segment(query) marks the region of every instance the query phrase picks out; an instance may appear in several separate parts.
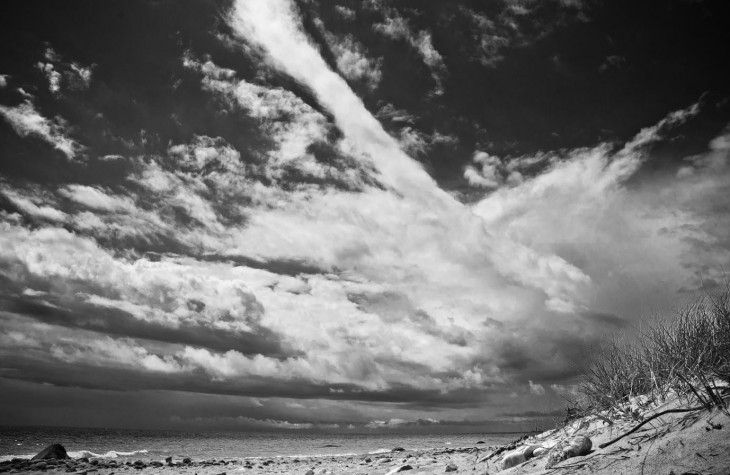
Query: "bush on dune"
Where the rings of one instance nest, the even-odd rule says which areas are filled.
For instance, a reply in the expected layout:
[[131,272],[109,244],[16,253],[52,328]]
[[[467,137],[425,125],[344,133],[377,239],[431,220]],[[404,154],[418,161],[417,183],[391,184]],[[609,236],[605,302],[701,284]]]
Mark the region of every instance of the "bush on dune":
[[684,399],[685,404],[698,404],[708,409],[718,407],[727,410],[724,392],[730,384],[730,285],[718,298],[705,297],[688,306],[669,319],[656,319],[646,322],[629,334],[612,339],[595,353],[589,363],[581,368],[581,380],[578,386],[578,392],[581,397],[580,406],[584,414],[606,411],[615,411],[625,415],[639,417],[632,411],[630,401],[639,396],[648,396],[664,400],[670,393]]

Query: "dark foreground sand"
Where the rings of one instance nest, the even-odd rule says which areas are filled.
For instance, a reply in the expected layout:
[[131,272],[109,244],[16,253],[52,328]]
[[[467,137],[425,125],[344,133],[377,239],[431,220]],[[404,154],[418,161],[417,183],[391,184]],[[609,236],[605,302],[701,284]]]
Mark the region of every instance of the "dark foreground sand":
[[[636,420],[613,418],[609,424],[603,415],[584,417],[559,430],[549,431],[515,443],[510,447],[487,447],[480,445],[472,447],[435,449],[424,451],[398,451],[386,454],[301,458],[266,458],[227,460],[189,460],[174,459],[171,466],[157,460],[82,460],[31,462],[26,460],[0,464],[0,472],[88,473],[94,475],[109,475],[115,473],[166,474],[236,474],[240,473],[321,475],[334,474],[393,474],[403,472],[410,474],[464,473],[513,475],[520,474],[593,474],[730,475],[730,418],[725,412],[712,411],[668,414],[652,421],[633,434],[603,449],[597,447],[638,425]],[[591,438],[593,449],[588,455],[569,459],[546,469],[547,454],[532,458],[517,466],[503,470],[501,458],[510,451],[529,444],[550,448],[562,439],[582,434]],[[662,407],[654,407],[647,417],[658,412]]]

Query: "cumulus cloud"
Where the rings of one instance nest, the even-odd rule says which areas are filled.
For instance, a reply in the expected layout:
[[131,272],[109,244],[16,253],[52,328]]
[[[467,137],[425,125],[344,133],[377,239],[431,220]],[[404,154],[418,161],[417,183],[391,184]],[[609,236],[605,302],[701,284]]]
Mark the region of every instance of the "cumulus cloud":
[[491,155],[485,152],[476,152],[472,159],[472,163],[465,166],[463,175],[469,184],[473,186],[490,189],[498,188],[505,183],[512,185],[520,183],[523,179],[522,173],[513,166],[505,165],[499,157]]
[[534,383],[530,380],[528,383],[530,393],[539,396],[545,395],[546,390],[545,390],[544,386],[540,384]]
[[45,61],[40,61],[36,63],[36,67],[45,75],[48,82],[49,91],[54,95],[58,95],[61,91],[62,86],[66,89],[72,91],[86,90],[90,84],[92,76],[92,68],[83,66],[76,62],[67,63],[63,61],[60,55],[55,52],[52,48],[48,47],[45,51],[44,57]]
[[236,80],[234,72],[217,66],[210,61],[201,63],[189,57],[184,60],[186,66],[199,70],[204,74],[204,87],[225,97],[233,108],[243,108],[249,116],[260,121],[264,130],[273,140],[277,148],[270,151],[265,166],[260,170],[269,180],[279,180],[285,177],[288,170],[295,170],[300,173],[314,178],[338,180],[355,187],[360,186],[356,170],[339,168],[319,162],[310,150],[312,146],[326,142],[331,129],[326,118],[293,93],[281,88],[270,88],[242,80]]
[[[693,252],[692,239],[709,240],[710,236],[695,236],[708,216],[693,209],[703,199],[700,194],[691,195],[691,184],[656,178],[636,187],[629,187],[628,182],[650,156],[648,147],[662,138],[669,129],[691,118],[697,111],[697,104],[670,114],[654,126],[645,128],[619,150],[605,143],[594,148],[574,150],[565,155],[539,160],[550,164],[541,173],[511,188],[502,187],[474,206],[474,212],[483,217],[490,227],[544,252],[557,253],[584,271],[595,284],[594,305],[610,313],[635,316],[638,302],[645,308],[678,304],[678,289],[694,287],[692,271],[683,265]],[[722,175],[712,180],[705,174],[699,179],[713,196],[711,183],[725,180]],[[641,291],[628,282],[643,282]],[[612,296],[619,291],[624,298],[615,301]],[[702,157],[711,157],[716,151],[712,149]],[[680,177],[689,177],[690,173],[679,171]]]
[[331,48],[336,58],[338,69],[348,79],[354,81],[363,80],[371,90],[377,88],[382,76],[382,58],[374,59],[369,58],[363,46],[355,40],[353,36],[349,35],[345,36],[342,40],[338,40],[334,35],[328,34],[326,37]]

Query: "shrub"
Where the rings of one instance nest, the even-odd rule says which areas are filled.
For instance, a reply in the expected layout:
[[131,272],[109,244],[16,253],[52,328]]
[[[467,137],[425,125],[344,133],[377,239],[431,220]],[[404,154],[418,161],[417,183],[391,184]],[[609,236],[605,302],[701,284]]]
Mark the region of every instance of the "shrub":
[[633,333],[615,337],[596,351],[589,364],[580,368],[582,376],[578,389],[586,409],[590,411],[610,410],[630,415],[628,402],[633,396],[650,395],[663,399],[671,392],[692,402],[698,402],[706,408],[726,407],[722,389],[716,384],[730,384],[730,286],[718,298],[704,297],[689,305],[669,319],[653,319],[634,329]]

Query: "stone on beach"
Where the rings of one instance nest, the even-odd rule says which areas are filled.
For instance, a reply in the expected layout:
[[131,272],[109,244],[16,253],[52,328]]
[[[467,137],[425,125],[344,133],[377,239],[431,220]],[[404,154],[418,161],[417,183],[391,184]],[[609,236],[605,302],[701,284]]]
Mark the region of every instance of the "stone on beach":
[[60,459],[65,459],[70,458],[61,444],[52,444],[47,447],[36,454],[31,460],[37,460]]
[[544,447],[539,447],[533,451],[533,456],[535,457],[539,457],[543,455],[548,452],[549,449],[548,449]]
[[414,468],[410,465],[406,464],[406,465],[399,466],[389,471],[386,475],[393,475],[397,473],[405,471],[411,470]]
[[455,464],[451,463],[447,465],[445,469],[445,472],[453,472],[458,470],[458,468]]
[[522,448],[506,453],[502,460],[502,469],[510,468],[520,464],[527,460],[524,454]]
[[592,447],[591,439],[585,436],[577,436],[572,438],[562,441],[551,450],[548,456],[546,467],[550,468],[559,463],[569,458],[585,455],[589,453]]
[[47,447],[34,456],[31,460],[61,459],[68,459],[69,457],[64,447],[60,444],[52,444]]
[[505,469],[513,467],[522,463],[537,455],[536,452],[544,448],[538,445],[527,445],[506,453],[502,459],[502,468]]

